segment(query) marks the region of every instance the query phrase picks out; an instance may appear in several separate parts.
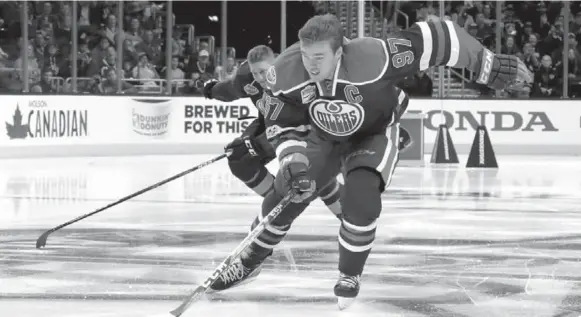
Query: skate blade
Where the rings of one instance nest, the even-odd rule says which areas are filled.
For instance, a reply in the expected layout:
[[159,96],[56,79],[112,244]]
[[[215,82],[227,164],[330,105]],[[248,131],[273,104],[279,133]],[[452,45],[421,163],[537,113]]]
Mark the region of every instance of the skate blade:
[[344,310],[351,306],[355,300],[355,298],[354,297],[348,298],[350,297],[339,297],[338,295],[337,300],[338,306],[340,310]]

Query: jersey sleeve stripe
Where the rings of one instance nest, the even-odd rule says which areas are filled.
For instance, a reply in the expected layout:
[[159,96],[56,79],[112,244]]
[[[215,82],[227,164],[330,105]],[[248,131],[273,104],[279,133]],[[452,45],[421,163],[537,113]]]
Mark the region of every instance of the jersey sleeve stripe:
[[296,134],[307,133],[313,128],[309,125],[302,125],[295,127],[281,127],[277,125],[271,125],[267,130],[267,136],[269,139],[279,137],[284,134],[291,133]]
[[438,22],[438,23],[442,28],[444,35],[444,55],[441,61],[439,61],[439,64],[443,65],[447,64],[450,58],[451,54],[451,43],[450,32],[449,32],[447,24],[442,22]]
[[279,160],[291,153],[302,152],[307,146],[307,142],[305,141],[291,140],[286,140],[278,145],[276,148],[275,152]]
[[459,57],[460,53],[460,45],[458,36],[456,30],[456,24],[455,26],[453,22],[450,21],[446,21],[444,22],[447,27],[449,33],[450,39],[450,55],[449,59],[446,64],[446,66],[450,66],[451,67],[455,66],[458,62]]
[[400,90],[398,96],[398,106],[403,104],[406,100],[407,98],[407,94],[402,90]]
[[451,52],[451,42],[450,33],[447,24],[443,22],[429,22],[428,25],[432,33],[433,51],[432,55],[430,59],[430,65],[439,66],[447,64],[450,58]]
[[432,40],[433,46],[433,50],[432,55],[430,59],[430,65],[440,65],[444,56],[445,52],[444,53],[445,47],[443,41],[445,37],[444,35],[444,31],[440,22],[436,22],[434,23],[429,23],[428,26],[429,26],[433,36]]
[[418,25],[422,33],[423,45],[422,55],[421,55],[419,67],[421,71],[428,69],[430,66],[430,57],[431,59],[433,45],[432,40],[432,34],[430,28],[426,22],[417,22],[416,24]]

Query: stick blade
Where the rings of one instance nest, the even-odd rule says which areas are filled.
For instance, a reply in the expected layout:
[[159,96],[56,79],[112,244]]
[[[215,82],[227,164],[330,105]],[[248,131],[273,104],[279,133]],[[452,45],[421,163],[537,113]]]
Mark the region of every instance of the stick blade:
[[202,286],[198,286],[182,303],[180,306],[170,312],[173,316],[178,317],[182,315],[189,307],[195,301],[203,294],[205,293],[206,289],[206,288]]
[[37,239],[36,244],[36,248],[39,249],[46,246],[46,242],[48,237],[51,232],[50,230],[45,232]]

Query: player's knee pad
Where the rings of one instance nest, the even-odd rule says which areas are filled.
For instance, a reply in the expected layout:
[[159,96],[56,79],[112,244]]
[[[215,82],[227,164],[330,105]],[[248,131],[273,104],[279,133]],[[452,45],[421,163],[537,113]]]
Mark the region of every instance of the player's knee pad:
[[259,195],[262,196],[266,195],[273,188],[274,178],[266,168],[259,160],[248,159],[246,160],[229,160],[228,164],[233,175],[242,181],[247,186]]
[[242,181],[245,182],[249,180],[259,171],[261,166],[258,161],[250,158],[244,158],[242,159],[233,160],[229,159],[228,161],[228,165],[232,174]]
[[356,168],[348,173],[345,182],[342,202],[343,216],[347,222],[355,226],[367,226],[373,223],[379,217],[381,210],[381,196],[380,185],[382,181],[381,176],[377,171],[366,168]]

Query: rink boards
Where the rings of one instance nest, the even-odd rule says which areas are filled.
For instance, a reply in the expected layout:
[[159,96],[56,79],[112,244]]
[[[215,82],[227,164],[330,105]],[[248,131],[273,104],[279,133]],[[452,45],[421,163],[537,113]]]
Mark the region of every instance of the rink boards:
[[[82,96],[3,96],[3,105],[0,109],[0,118],[5,124],[7,133],[0,135],[0,157],[93,156],[102,156],[164,154],[209,154],[221,152],[224,145],[242,132],[250,121],[237,118],[256,115],[256,110],[249,99],[228,103],[196,97],[154,97]],[[556,154],[581,155],[581,108],[578,101],[510,100],[458,100],[412,99],[407,113],[421,113],[424,118],[424,140],[413,140],[417,144],[423,144],[426,153],[431,153],[436,136],[438,125],[445,123],[449,128],[453,143],[460,154],[466,155],[473,141],[476,128],[480,125],[486,126],[495,150],[498,154]]]

